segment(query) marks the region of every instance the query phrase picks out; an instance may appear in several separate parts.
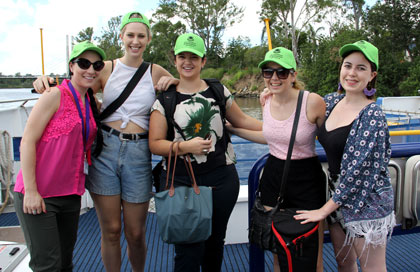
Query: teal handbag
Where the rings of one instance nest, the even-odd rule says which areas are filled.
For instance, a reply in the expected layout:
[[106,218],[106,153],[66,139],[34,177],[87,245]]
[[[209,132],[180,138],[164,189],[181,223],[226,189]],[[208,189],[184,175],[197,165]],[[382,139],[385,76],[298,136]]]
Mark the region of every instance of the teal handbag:
[[197,186],[189,155],[184,155],[184,161],[192,181],[192,187],[184,186],[174,187],[175,166],[178,155],[178,150],[179,142],[175,142],[175,157],[170,188],[168,190],[168,184],[171,161],[172,151],[174,143],[171,144],[168,160],[168,165],[165,190],[154,195],[155,201],[157,219],[160,235],[163,241],[170,244],[181,244],[194,243],[204,241],[211,235],[212,225],[212,188],[205,186]]

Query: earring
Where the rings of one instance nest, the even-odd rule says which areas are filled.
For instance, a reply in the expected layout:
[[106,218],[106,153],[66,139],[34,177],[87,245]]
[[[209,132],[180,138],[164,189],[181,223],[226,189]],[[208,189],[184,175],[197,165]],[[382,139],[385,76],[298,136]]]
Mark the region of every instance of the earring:
[[338,90],[343,91],[343,88],[340,82],[338,84]]
[[365,87],[363,91],[366,96],[373,96],[375,94],[376,90],[377,89],[373,88],[369,90],[366,88]]
[[366,89],[365,87],[363,91],[366,96],[373,96],[375,94],[376,90],[375,88],[372,88],[372,82],[369,82],[367,85]]

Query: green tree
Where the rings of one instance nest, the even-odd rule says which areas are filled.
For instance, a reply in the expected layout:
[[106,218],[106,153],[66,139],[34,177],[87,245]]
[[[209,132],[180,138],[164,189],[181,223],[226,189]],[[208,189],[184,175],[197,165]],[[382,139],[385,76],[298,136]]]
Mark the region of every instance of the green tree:
[[234,68],[241,69],[245,68],[245,54],[247,50],[251,47],[250,43],[250,39],[247,37],[242,37],[240,36],[235,39],[230,39],[226,48],[225,53],[224,66],[228,69]]
[[350,9],[352,10],[352,14],[349,16],[351,20],[355,21],[354,22],[355,29],[358,30],[360,29],[361,21],[364,13],[363,8],[364,3],[365,5],[365,0],[343,0],[344,4],[343,11],[345,13]]
[[87,28],[79,32],[77,36],[75,38],[76,42],[79,43],[85,41],[92,41],[93,35],[93,28],[91,27],[87,27]]
[[264,58],[265,54],[268,50],[266,46],[256,46],[249,49],[245,52],[244,61],[244,65],[245,67],[249,67],[251,68],[258,67],[258,65]]
[[176,16],[186,21],[191,31],[202,37],[206,45],[209,67],[214,67],[219,65],[220,57],[223,53],[223,43],[221,39],[225,29],[240,21],[243,14],[243,8],[240,8],[231,2],[232,0],[167,0],[160,2],[163,3],[168,7],[173,8],[168,11],[164,11],[171,17],[166,18],[168,19]]
[[121,48],[122,43],[119,37],[120,32],[119,28],[121,21],[121,15],[116,17],[112,17],[108,22],[107,27],[102,29],[102,36],[94,38],[98,41],[98,46],[104,50],[108,59],[114,59],[119,58],[123,56],[123,52]]
[[292,50],[296,58],[298,59],[298,45],[299,37],[303,30],[307,28],[311,24],[315,22],[320,22],[325,16],[328,7],[334,6],[334,0],[306,0],[300,8],[297,4],[298,0],[263,0],[260,13],[261,19],[270,18],[270,24],[277,33],[273,33],[282,36],[290,37],[292,44]]
[[416,59],[408,70],[408,75],[406,79],[400,84],[399,88],[401,91],[401,95],[419,95],[420,93],[420,59],[418,56],[417,59]]
[[176,70],[174,66],[174,57],[173,48],[175,44],[176,38],[180,35],[185,32],[185,26],[180,21],[174,24],[166,19],[153,24],[152,28],[153,36],[150,44],[149,45],[149,50],[144,51],[144,58],[148,61],[155,63],[157,63],[167,69],[170,73],[174,75],[176,74]]
[[[379,48],[380,54],[380,68],[378,80],[378,87],[389,96],[398,96],[406,93],[407,83],[406,79],[412,70],[413,74],[417,69],[410,69],[415,59],[419,56],[419,47],[418,42],[420,39],[420,3],[416,0],[398,0],[388,1],[376,3],[369,11],[365,20],[368,29],[371,34],[371,41]],[[406,81],[405,87],[399,86],[402,81]]]

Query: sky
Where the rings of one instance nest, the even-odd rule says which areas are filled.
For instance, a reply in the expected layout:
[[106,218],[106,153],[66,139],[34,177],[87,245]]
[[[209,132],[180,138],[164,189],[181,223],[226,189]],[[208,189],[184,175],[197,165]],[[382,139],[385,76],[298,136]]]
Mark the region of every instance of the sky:
[[[95,36],[101,36],[102,31],[111,17],[122,15],[135,10],[144,13],[149,19],[157,7],[159,0],[120,0],[116,1],[104,0],[74,0],[70,1],[58,0],[0,0],[0,74],[5,75],[14,75],[18,72],[22,75],[28,74],[37,75],[42,74],[41,40],[40,28],[42,27],[44,63],[45,74],[63,74],[66,70],[66,36],[76,36],[80,31],[93,26]],[[232,0],[235,4],[245,9],[242,22],[226,29],[223,38],[226,43],[230,38],[241,36],[250,37],[252,45],[259,44],[261,33],[265,23],[260,21],[257,13],[261,5],[261,0],[248,1]]]

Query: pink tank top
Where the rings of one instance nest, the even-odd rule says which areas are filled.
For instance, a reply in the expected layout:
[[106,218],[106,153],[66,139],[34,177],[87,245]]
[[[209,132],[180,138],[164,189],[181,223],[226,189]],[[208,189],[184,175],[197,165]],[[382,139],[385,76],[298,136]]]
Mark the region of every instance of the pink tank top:
[[[84,163],[84,150],[82,134],[82,123],[71,92],[68,86],[68,80],[64,80],[60,86],[58,86],[61,92],[60,105],[56,113],[52,116],[36,146],[36,180],[38,191],[43,198],[70,195],[82,195],[85,190],[85,174],[83,173]],[[87,150],[89,150],[96,136],[97,129],[92,112],[90,108],[90,131],[87,144]],[[24,193],[24,188],[22,170],[18,173],[14,191]],[[85,119],[85,113],[79,92],[76,91],[77,97],[81,106],[84,119]]]
[[[267,98],[263,111],[263,134],[268,144],[270,154],[280,159],[285,160],[286,158],[295,114],[295,110],[286,120],[277,120],[272,117],[270,109],[271,101],[272,97],[271,96]],[[310,92],[306,91],[304,93],[301,110],[300,117],[291,159],[296,160],[308,158],[316,156],[315,147],[315,139],[317,126],[309,121],[308,122],[306,111],[307,99]]]

